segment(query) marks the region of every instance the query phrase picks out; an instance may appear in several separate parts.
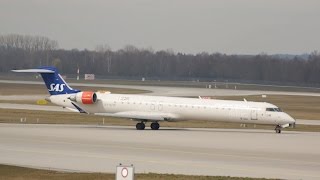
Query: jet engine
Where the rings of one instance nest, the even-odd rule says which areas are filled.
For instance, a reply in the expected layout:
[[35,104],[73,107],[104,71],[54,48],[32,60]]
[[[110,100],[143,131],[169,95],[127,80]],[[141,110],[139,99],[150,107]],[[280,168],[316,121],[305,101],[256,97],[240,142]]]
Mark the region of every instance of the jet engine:
[[95,92],[87,91],[83,91],[85,92],[80,92],[74,95],[70,96],[69,100],[70,99],[72,101],[84,104],[93,104],[97,102],[97,96]]

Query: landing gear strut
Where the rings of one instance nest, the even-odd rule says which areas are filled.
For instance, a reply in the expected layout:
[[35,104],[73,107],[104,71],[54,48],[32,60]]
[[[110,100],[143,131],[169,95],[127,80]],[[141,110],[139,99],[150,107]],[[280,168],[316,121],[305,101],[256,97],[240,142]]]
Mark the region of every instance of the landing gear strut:
[[142,122],[136,124],[136,129],[139,130],[144,130],[145,128],[145,124]]
[[276,134],[277,133],[281,133],[281,126],[277,125],[275,129]]
[[152,130],[158,130],[160,126],[159,123],[155,122],[151,123],[151,126],[150,126]]

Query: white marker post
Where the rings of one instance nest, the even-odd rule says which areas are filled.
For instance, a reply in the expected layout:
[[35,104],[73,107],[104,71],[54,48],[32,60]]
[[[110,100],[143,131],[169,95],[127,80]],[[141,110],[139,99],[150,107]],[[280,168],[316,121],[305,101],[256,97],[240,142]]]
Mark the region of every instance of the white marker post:
[[77,80],[79,80],[79,73],[80,71],[78,66],[77,73]]
[[129,166],[124,165],[120,164],[120,165],[116,167],[116,180],[134,180],[134,169],[133,165]]

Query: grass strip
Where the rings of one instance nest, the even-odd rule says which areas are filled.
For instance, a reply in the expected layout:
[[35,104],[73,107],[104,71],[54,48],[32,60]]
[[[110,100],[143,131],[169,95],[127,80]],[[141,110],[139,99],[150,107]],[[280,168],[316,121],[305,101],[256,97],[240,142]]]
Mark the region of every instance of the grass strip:
[[[115,180],[115,174],[109,173],[90,173],[68,172],[64,172],[52,170],[45,170],[30,168],[14,166],[6,165],[0,165],[0,179],[7,180],[41,180],[45,179],[50,180],[62,179],[69,180],[93,180],[91,179],[100,180]],[[161,174],[151,173],[143,174],[137,173],[139,174],[135,174],[135,179],[140,180],[169,180],[167,179],[174,180],[268,180],[263,178],[233,177],[225,176],[227,177],[219,176],[201,176],[181,175],[165,174]]]
[[[0,123],[9,123],[32,124],[75,124],[98,125],[107,125],[128,126],[132,126],[134,129],[137,122],[122,118],[107,117],[92,115],[84,114],[69,112],[58,112],[42,111],[7,109],[0,109]],[[190,121],[172,122],[159,122],[163,130],[164,127],[183,128],[214,128],[237,129],[264,129],[273,130],[274,126],[265,125],[261,125],[247,124],[245,128],[238,123],[234,123],[218,122],[211,121],[189,120]],[[301,131],[320,132],[320,126],[314,125],[296,125],[296,128],[285,128],[284,131]],[[148,129],[149,124],[147,124]],[[26,119],[26,121],[23,120]]]

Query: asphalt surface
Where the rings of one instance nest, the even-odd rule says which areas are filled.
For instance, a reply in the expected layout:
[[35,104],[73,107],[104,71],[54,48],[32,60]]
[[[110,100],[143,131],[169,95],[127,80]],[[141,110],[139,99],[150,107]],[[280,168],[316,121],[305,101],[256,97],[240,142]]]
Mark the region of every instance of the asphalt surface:
[[0,124],[0,164],[11,164],[30,167],[71,171],[98,172],[109,172],[114,173],[118,163],[134,165],[137,173],[145,173],[149,172],[200,175],[212,175],[295,179],[320,179],[320,133],[300,132],[285,132],[277,134],[270,130],[200,129],[175,129],[169,128],[156,131],[149,130],[138,131],[131,127],[72,125],[40,125],[18,124]]

